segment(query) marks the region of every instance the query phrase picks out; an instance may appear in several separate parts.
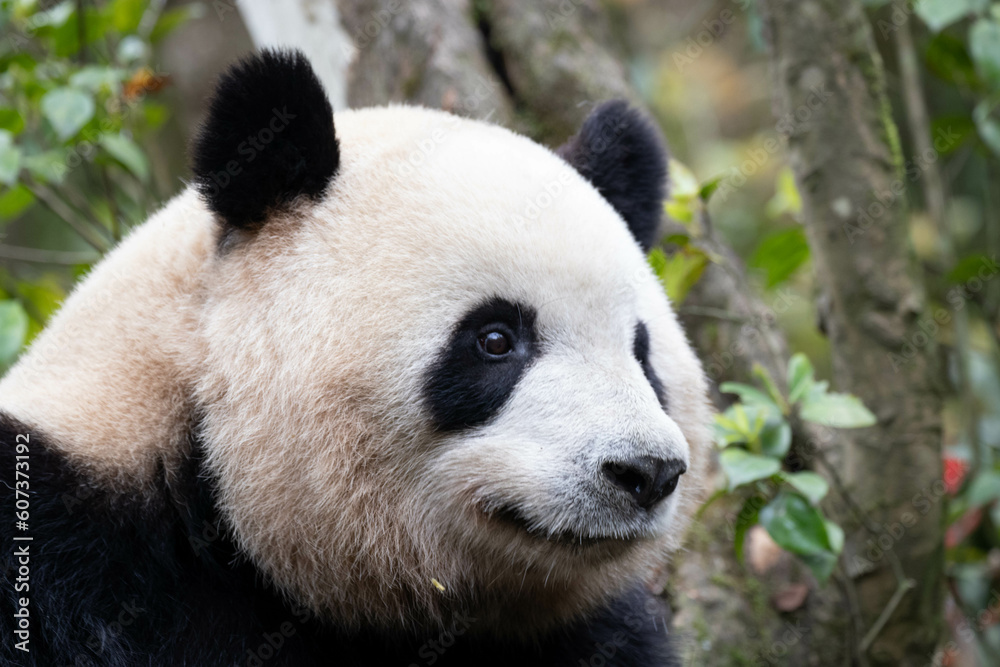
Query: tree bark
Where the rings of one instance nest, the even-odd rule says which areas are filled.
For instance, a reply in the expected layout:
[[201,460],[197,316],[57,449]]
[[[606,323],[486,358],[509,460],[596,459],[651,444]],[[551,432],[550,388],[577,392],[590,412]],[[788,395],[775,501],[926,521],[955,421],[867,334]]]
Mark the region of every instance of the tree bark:
[[[927,322],[922,294],[909,253],[901,153],[884,90],[882,65],[873,44],[870,26],[857,0],[762,0],[760,5],[768,35],[779,129],[786,133],[792,164],[802,196],[805,223],[825,311],[821,315],[831,343],[836,388],[858,395],[879,419],[877,425],[819,445],[826,457],[836,463],[857,511],[843,515],[847,537],[842,565],[848,598],[860,614],[861,642],[850,647],[834,624],[821,627],[809,640],[827,656],[822,664],[925,665],[932,655],[941,629],[943,566],[943,484],[941,476],[941,397],[938,391],[933,337],[917,326]],[[844,617],[844,600],[830,594],[818,602],[815,613],[828,618]]]
[[473,6],[466,0],[337,0],[344,25],[353,42],[354,54],[348,76],[348,103],[352,108],[403,102],[444,109],[462,115],[508,125],[514,121],[513,104],[504,82],[490,61],[473,13]]

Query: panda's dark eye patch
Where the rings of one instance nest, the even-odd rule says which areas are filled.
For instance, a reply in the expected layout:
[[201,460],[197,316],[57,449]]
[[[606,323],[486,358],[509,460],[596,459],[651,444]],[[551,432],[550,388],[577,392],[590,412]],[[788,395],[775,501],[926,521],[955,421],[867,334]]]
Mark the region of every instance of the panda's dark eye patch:
[[661,405],[665,410],[667,406],[667,399],[664,387],[653,368],[649,359],[650,347],[650,340],[648,330],[645,324],[641,321],[637,323],[635,330],[633,346],[633,353],[636,359],[639,363],[647,380],[653,389]]
[[425,398],[436,427],[444,432],[480,426],[495,416],[509,398],[526,368],[537,354],[534,309],[499,298],[493,298],[470,310],[455,326],[448,342],[428,371],[424,386]]

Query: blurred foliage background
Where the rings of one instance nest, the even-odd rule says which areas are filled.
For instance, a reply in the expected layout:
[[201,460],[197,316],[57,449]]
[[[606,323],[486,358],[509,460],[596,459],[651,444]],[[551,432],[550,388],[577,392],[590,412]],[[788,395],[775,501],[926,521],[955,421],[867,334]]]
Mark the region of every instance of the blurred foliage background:
[[[237,11],[220,12],[212,3],[136,0],[43,2],[1,0],[0,15],[0,370],[4,369],[44,326],[77,279],[161,203],[186,186],[185,148],[213,78],[231,60],[253,46]],[[947,616],[960,652],[946,664],[1000,664],[1000,624],[995,614],[969,631],[963,620],[1000,604],[1000,279],[1000,3],[987,0],[866,1],[866,7],[887,73],[891,112],[900,132],[912,249],[918,258],[932,317],[922,328],[941,353],[946,404],[944,441],[948,502],[947,567],[949,590]],[[772,112],[764,26],[752,0],[607,0],[634,85],[663,128],[673,151],[673,196],[666,209],[677,228],[651,260],[682,313],[685,295],[708,262],[721,261],[698,248],[691,221],[707,219],[746,263],[759,294],[788,303],[778,314],[803,377],[816,384],[831,377],[829,349],[818,327],[809,245],[801,224],[801,203],[782,142],[782,122]],[[923,99],[928,118],[912,117],[914,94]],[[747,387],[730,387],[748,405]],[[805,480],[800,496],[817,491]],[[858,412],[852,425],[863,425],[867,416]]]

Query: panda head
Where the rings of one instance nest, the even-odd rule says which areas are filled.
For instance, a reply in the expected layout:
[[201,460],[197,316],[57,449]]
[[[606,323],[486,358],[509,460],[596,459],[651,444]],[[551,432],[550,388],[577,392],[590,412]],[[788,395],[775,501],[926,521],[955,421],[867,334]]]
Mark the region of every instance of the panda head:
[[222,79],[192,154],[197,187],[218,225],[218,250],[207,279],[199,334],[203,348],[196,397],[207,464],[217,483],[219,507],[242,549],[288,595],[343,623],[391,627],[421,625],[462,609],[496,624],[537,629],[584,612],[652,572],[677,543],[696,499],[709,418],[703,374],[643,253],[654,240],[666,181],[664,149],[649,123],[621,102],[598,106],[575,137],[555,153],[505,129],[435,111],[402,106],[337,113],[336,124],[321,86],[301,54],[266,51],[234,66]]

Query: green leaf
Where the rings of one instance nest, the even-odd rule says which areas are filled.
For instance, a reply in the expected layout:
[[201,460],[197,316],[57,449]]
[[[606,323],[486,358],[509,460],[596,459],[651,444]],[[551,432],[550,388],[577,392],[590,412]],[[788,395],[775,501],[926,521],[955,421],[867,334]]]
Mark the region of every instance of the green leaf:
[[728,489],[732,490],[744,484],[768,478],[780,471],[780,462],[773,458],[755,455],[737,447],[731,447],[722,451],[720,455],[720,464],[729,482]]
[[65,293],[54,278],[49,276],[32,282],[21,281],[17,282],[17,289],[22,299],[31,304],[34,316],[36,312],[41,321],[36,322],[34,317],[30,318],[26,343],[30,343],[32,337],[40,331],[41,326],[51,318],[65,299]]
[[944,142],[939,151],[940,155],[948,155],[963,147],[968,139],[976,135],[976,127],[971,115],[958,115],[950,114],[936,117],[932,120],[930,130],[933,137],[948,137],[948,141]]
[[807,356],[801,353],[796,353],[790,360],[788,365],[787,374],[789,390],[789,403],[796,403],[806,396],[814,383],[814,370],[810,361]]
[[824,524],[830,545],[830,551],[816,554],[799,555],[799,559],[809,568],[820,583],[825,583],[832,573],[844,544],[844,533],[840,526],[828,519],[824,519]]
[[112,92],[117,92],[120,88],[120,84],[127,77],[123,69],[93,65],[83,67],[72,75],[69,80],[72,86],[95,93],[105,89]]
[[53,149],[37,154],[24,156],[22,164],[34,177],[42,182],[60,184],[69,170],[66,152],[60,149]]
[[671,187],[671,199],[692,199],[698,197],[701,189],[697,179],[692,171],[685,165],[678,160],[671,158],[669,160],[669,175]]
[[827,531],[828,538],[832,553],[839,554],[842,552],[845,541],[845,535],[843,530],[839,525],[828,519],[824,519],[824,523]]
[[991,266],[991,261],[989,257],[982,253],[977,253],[965,257],[957,263],[953,269],[947,275],[947,279],[954,284],[962,284],[967,282],[978,275],[980,271]]
[[978,19],[969,31],[969,48],[972,59],[981,78],[993,91],[1000,91],[1000,23],[989,19]]
[[978,81],[974,65],[963,40],[948,33],[939,33],[931,38],[927,46],[925,57],[928,70],[943,80],[959,87],[972,88]]
[[109,4],[107,9],[110,15],[111,21],[117,31],[124,33],[133,32],[137,29],[141,20],[147,4],[146,0],[115,0]]
[[765,455],[781,459],[787,454],[790,448],[792,437],[791,427],[784,419],[779,417],[777,420],[768,422],[760,432],[759,437],[761,445],[761,450]]
[[775,194],[766,205],[766,214],[774,220],[786,214],[796,217],[802,212],[802,200],[795,181],[792,169],[786,165],[779,172],[776,179]]
[[1000,99],[986,99],[979,102],[973,110],[973,118],[980,136],[984,142],[993,152],[996,156],[1000,157],[1000,121],[992,113],[1000,103]]
[[671,200],[665,202],[664,209],[668,217],[685,225],[690,225],[694,219],[695,207],[694,200],[689,199],[677,200]]
[[773,401],[780,409],[782,414],[787,414],[788,410],[788,405],[767,369],[755,361],[751,371],[754,376],[761,380],[767,390]]
[[877,422],[876,418],[863,404],[857,397],[849,394],[829,393],[824,392],[817,395],[808,395],[803,402],[800,414],[803,420],[838,428],[861,428],[871,426]]
[[[50,45],[58,58],[66,58],[78,53],[80,49],[80,43],[79,14],[74,11],[64,23],[56,27],[51,33]],[[88,45],[107,38],[108,22],[101,11],[87,8],[84,13],[84,44]],[[76,4],[70,1],[71,5]]]
[[5,130],[15,135],[19,134],[24,129],[24,122],[18,111],[12,108],[0,108],[0,130]]
[[28,317],[20,304],[15,300],[0,301],[0,364],[8,364],[19,352],[25,340],[28,326]]
[[838,560],[837,555],[829,552],[822,552],[817,554],[799,555],[798,557],[812,572],[813,574],[820,583],[824,583],[828,580],[834,569]]
[[724,393],[729,393],[737,395],[744,404],[751,405],[755,404],[769,406],[778,411],[778,407],[774,403],[772,399],[765,393],[753,386],[736,382],[724,382],[719,386],[719,390]]
[[129,64],[144,59],[148,53],[147,44],[140,38],[130,34],[122,39],[117,48],[117,58],[119,62]]
[[828,553],[832,550],[823,516],[801,495],[782,491],[760,511],[759,520],[777,544],[787,551],[801,555],[810,555]]
[[74,0],[66,0],[45,11],[34,14],[31,18],[31,23],[32,29],[36,29],[48,26],[62,26],[73,15],[74,9]]
[[701,184],[698,195],[703,202],[708,202],[723,180],[724,176],[719,175]]
[[967,0],[918,0],[914,8],[917,14],[933,32],[939,32],[944,28],[965,16],[971,10]]
[[818,504],[827,494],[829,490],[829,486],[825,479],[813,472],[805,471],[784,474],[782,476],[784,480],[807,498],[814,505]]
[[804,233],[801,227],[795,227],[786,230],[782,230],[769,234],[761,241],[748,262],[752,267],[762,269],[766,272],[766,287],[771,288],[787,280],[810,257],[810,249]]
[[203,15],[205,10],[204,5],[196,3],[163,12],[160,16],[149,36],[150,43],[157,43],[174,30],[190,19],[199,17]]
[[124,166],[143,183],[149,182],[149,164],[145,155],[138,145],[129,138],[120,134],[106,134],[101,136],[99,143],[118,161]]
[[676,245],[680,247],[685,247],[691,244],[691,238],[689,235],[681,233],[677,233],[675,234],[670,234],[662,239],[662,243]]
[[28,188],[21,184],[17,184],[0,195],[0,222],[6,222],[17,217],[19,215],[35,202],[35,198],[32,192]]
[[691,288],[697,283],[709,262],[708,256],[702,251],[690,245],[668,256],[658,248],[654,248],[650,253],[648,259],[650,265],[661,281],[669,298],[675,305],[682,303]]
[[966,498],[970,506],[975,507],[985,505],[994,501],[1000,498],[1000,472],[992,470],[986,470],[977,475],[971,483],[966,494]]
[[63,87],[51,90],[42,97],[41,104],[42,113],[52,126],[60,140],[64,141],[76,135],[83,126],[93,117],[95,110],[94,102],[91,96],[75,88]]
[[0,130],[0,182],[9,186],[13,186],[17,180],[17,177],[20,170],[21,160],[21,151],[13,142],[13,135],[8,130]]

